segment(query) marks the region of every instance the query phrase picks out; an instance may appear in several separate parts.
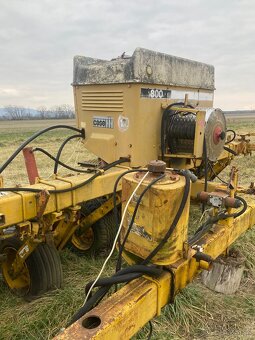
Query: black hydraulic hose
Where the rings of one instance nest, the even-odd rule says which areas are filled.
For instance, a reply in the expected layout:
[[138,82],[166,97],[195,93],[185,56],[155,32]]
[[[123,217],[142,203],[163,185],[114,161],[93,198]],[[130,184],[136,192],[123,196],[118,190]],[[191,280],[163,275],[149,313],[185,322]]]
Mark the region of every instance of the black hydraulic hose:
[[[93,169],[88,169],[84,170],[82,169],[74,168],[66,164],[59,160],[58,159],[58,164],[72,171],[80,173],[90,173],[97,170],[97,168]],[[125,163],[130,161],[130,159],[129,158],[125,158],[123,157],[118,160],[113,162],[106,165],[99,169],[106,171],[113,167],[122,163]],[[37,147],[33,149],[33,152],[37,152],[37,151],[41,152],[51,159],[55,161],[55,162],[57,161],[56,157],[55,157],[49,153],[49,152],[42,148],[38,147]]]
[[[116,197],[117,193],[117,189],[119,182],[122,178],[124,176],[129,173],[136,172],[145,172],[148,170],[144,169],[130,169],[132,170],[128,170],[123,173],[116,179],[113,190],[113,202],[114,210],[113,208],[114,215],[114,219],[116,227],[116,232],[119,225],[118,211],[117,206],[117,199]],[[118,237],[117,244],[119,249],[121,245],[120,241],[120,237]]]
[[137,201],[136,204],[133,214],[126,233],[124,237],[123,241],[119,249],[118,257],[116,267],[116,272],[118,272],[121,268],[121,263],[122,253],[126,242],[129,235],[135,219],[138,209],[142,200],[142,199],[147,191],[156,183],[160,180],[165,177],[165,174],[163,174],[161,175],[150,182],[143,191]]
[[167,241],[175,229],[178,223],[182,213],[184,209],[188,199],[190,190],[190,176],[183,172],[181,173],[185,178],[185,184],[183,196],[178,210],[171,225],[168,230],[164,237],[160,242],[148,256],[146,259],[141,262],[141,264],[145,265],[149,263],[149,262],[158,252],[164,245]]
[[[143,275],[142,272],[144,273],[142,269],[147,268],[148,271],[155,270],[157,268],[150,268],[146,266],[149,262],[158,252],[163,246],[171,235],[179,221],[182,212],[187,202],[188,197],[190,189],[190,176],[185,173],[181,173],[185,178],[185,185],[184,192],[179,208],[173,221],[169,229],[161,241],[145,260],[142,261],[140,265],[136,265],[123,269],[116,273],[110,278],[100,279],[96,284],[96,286],[101,286],[101,288],[96,291],[94,295],[90,297],[86,304],[79,309],[72,318],[68,325],[69,326],[80,318],[95,306],[105,295],[109,290],[112,285],[121,282],[128,282]],[[211,223],[222,218],[235,217],[240,216],[247,208],[247,202],[242,198],[236,195],[236,198],[241,200],[243,204],[243,209],[239,212],[232,214],[222,214],[211,219],[211,221],[208,221],[204,224],[208,227]],[[174,293],[174,274],[171,269],[171,300],[173,299]],[[86,291],[88,291],[91,286],[94,282],[93,281],[86,285]],[[158,271],[158,276],[160,273]],[[199,231],[196,232],[199,234]],[[139,266],[143,266],[139,268]]]
[[246,211],[248,206],[246,200],[241,197],[236,195],[235,198],[239,200],[243,203],[243,207],[242,210],[241,210],[238,212],[230,214],[225,214],[224,219],[231,217],[234,217],[235,218],[240,216]]
[[[96,173],[86,180],[81,183],[69,188],[63,189],[49,190],[47,191],[51,194],[57,194],[70,192],[80,188],[86,185],[96,178],[97,177],[102,174],[101,171],[97,171]],[[24,192],[39,193],[44,189],[28,188],[24,188],[16,187],[18,188],[12,187],[14,188],[0,188],[0,192]]]
[[[167,232],[164,237],[158,245],[154,249],[149,255],[140,265],[151,270],[151,268],[147,266],[149,262],[157,253],[161,249],[173,232],[180,218],[187,201],[190,189],[190,176],[185,173],[181,173],[185,178],[185,182],[184,192],[179,208],[173,221]],[[103,298],[110,288],[110,286],[117,282],[113,279],[112,281],[104,281],[103,283],[107,285],[104,286],[98,289],[93,296],[92,296],[87,300],[86,304],[81,307],[75,314],[72,318],[68,325],[69,326],[80,318],[95,306]],[[137,270],[137,268],[132,268],[136,266],[130,266],[132,267],[125,268],[114,274],[112,278],[108,278],[110,279],[118,277],[118,276],[126,274],[126,271]],[[128,278],[128,282],[143,275],[140,270],[136,273],[130,273],[130,276]],[[174,294],[174,275],[171,270],[171,281],[172,285],[171,294],[171,299]],[[108,286],[107,283],[112,282]]]
[[58,167],[61,154],[66,144],[73,139],[79,138],[82,137],[81,134],[78,134],[70,136],[69,137],[65,139],[59,148],[58,153],[57,151],[56,159],[54,167],[54,174],[57,174]]
[[[103,279],[100,280],[108,280],[102,283],[105,283],[101,288],[97,290],[93,296],[89,297],[85,305],[84,305],[75,313],[70,321],[67,326],[69,326],[80,318],[95,306],[105,295],[109,290],[112,285],[118,281],[125,275],[126,281],[123,282],[128,282],[135,279],[140,277],[144,274],[149,274],[153,276],[159,276],[162,271],[161,269],[145,266],[138,265],[134,265],[134,266],[126,268],[109,278]],[[92,282],[89,283],[90,286],[86,285],[86,291],[94,283]]]
[[[116,283],[122,283],[127,282],[133,280],[132,275],[133,275],[133,273],[135,278],[138,273],[140,277],[144,274],[149,274],[153,276],[158,276],[162,273],[162,269],[161,268],[151,267],[143,265],[135,265],[128,267],[123,270],[121,270],[113,275],[113,276],[106,278],[99,279],[95,284],[94,287],[105,286],[109,285],[110,284],[112,285]],[[86,295],[87,294],[90,288],[94,283],[94,280],[93,280],[86,284],[85,291]]]
[[225,133],[230,132],[234,133],[233,134],[233,135],[232,139],[228,140],[230,141],[225,142],[225,144],[228,144],[232,142],[233,140],[234,142],[234,140],[236,137],[236,132],[234,130],[230,129],[229,129],[225,131],[227,132]]
[[83,167],[87,167],[97,169],[103,169],[105,171],[113,167],[123,163],[129,163],[130,161],[130,157],[120,157],[119,159],[110,163],[106,163],[105,165],[101,166],[100,164],[96,164],[88,162],[79,162],[78,164],[82,166]]
[[197,229],[194,235],[194,236],[191,237],[188,242],[189,244],[193,244],[199,240],[211,227],[215,222],[216,224],[219,220],[223,220],[231,217],[235,218],[242,215],[247,209],[247,203],[243,198],[239,196],[235,196],[236,199],[240,200],[243,204],[243,208],[239,211],[235,213],[229,214],[224,213],[220,213],[219,215],[211,217]]
[[84,130],[85,129],[79,129],[71,126],[65,125],[54,125],[39,131],[34,134],[20,145],[16,150],[8,159],[0,168],[0,175],[5,169],[16,157],[28,144],[41,135],[47,132],[52,130],[61,128],[66,129],[68,129],[81,133],[83,138],[85,133]]
[[219,179],[222,183],[228,185],[228,183],[219,177],[215,172],[211,163],[209,161],[208,163],[212,172],[215,177]]
[[[95,173],[95,174],[86,180],[81,183],[69,188],[65,189],[48,190],[48,191],[50,194],[54,194],[65,193],[73,191],[82,187],[89,183],[97,177],[103,173],[99,170]],[[11,188],[0,188],[0,192],[26,192],[39,193],[43,190],[42,189],[30,188],[24,188],[16,187],[18,188],[13,187]],[[147,170],[144,170],[137,169],[135,170],[130,170],[126,172],[143,171],[143,172]],[[125,173],[118,177],[122,178],[121,177],[126,174]],[[115,196],[115,206],[116,204],[116,194]]]
[[234,155],[235,156],[239,155],[238,154],[238,153],[231,149],[225,146],[224,147],[223,146],[224,150]]
[[198,241],[211,227],[213,224],[219,221],[219,219],[216,219],[210,218],[198,228],[193,236],[188,240],[188,244],[191,245]]
[[[70,192],[80,188],[86,185],[96,178],[97,177],[103,173],[99,170],[96,173],[86,180],[81,183],[69,188],[63,189],[48,190],[49,193],[52,194],[57,194]],[[18,188],[13,187],[11,188],[0,188],[0,192],[24,192],[39,193],[43,190],[42,189],[30,188],[24,188],[16,187]],[[137,171],[147,171],[145,170],[141,170],[137,169],[137,170],[128,171],[128,172]],[[115,196],[115,204],[116,202],[116,194]],[[123,176],[125,174],[124,172]]]
[[[165,236],[160,243],[141,264],[147,264],[163,246],[168,239],[171,235],[179,221],[180,218],[183,210],[187,201],[190,189],[190,177],[187,173],[183,172],[180,173],[185,177],[185,187],[184,192],[180,206],[174,219],[168,231]],[[170,302],[173,302],[174,298],[174,290],[175,292],[174,284],[175,286],[174,278],[174,274],[173,272],[170,268],[169,271],[171,275],[171,287],[170,298]]]
[[136,265],[129,266],[120,270],[119,272],[114,274],[115,275],[119,276],[120,275],[124,275],[130,273],[141,272],[146,273],[150,273],[155,276],[157,276],[161,274],[162,272],[162,268],[159,268],[153,265],[151,266],[146,266],[139,264],[134,264]]
[[71,325],[86,314],[88,312],[97,304],[98,304],[101,299],[106,295],[109,290],[111,286],[110,285],[108,286],[104,286],[96,291],[92,297],[90,297],[84,306],[83,306],[72,316],[71,320],[67,323],[66,327],[68,327]]
[[[114,277],[109,277],[100,279],[95,283],[94,287],[99,287],[117,284],[118,283],[126,283],[136,278],[138,278],[142,276],[144,274],[141,272],[137,272],[135,273],[122,275]],[[85,292],[87,295],[88,290],[92,285],[94,282],[93,280],[86,285],[86,289]],[[145,273],[148,274],[148,272]]]
[[113,167],[114,166],[124,163],[126,163],[130,162],[130,158],[126,157],[120,157],[120,159],[113,162],[105,165],[104,167],[103,165],[102,169],[105,171]]
[[[91,172],[91,169],[90,171],[81,169],[74,168],[66,164],[59,160],[58,160],[58,164],[64,167],[69,170],[80,173],[87,173]],[[33,152],[37,152],[37,151],[41,152],[47,156],[48,157],[56,162],[57,160],[55,157],[48,152],[42,148],[38,147],[37,147],[33,149]]]
[[149,326],[149,332],[147,338],[147,340],[150,340],[152,336],[153,328],[152,322],[150,321],[148,322]]
[[[81,307],[72,317],[70,321],[68,322],[67,327],[68,327],[82,317],[98,304],[100,302],[110,289],[113,284],[109,284],[101,287],[87,300],[86,304]],[[141,277],[142,275],[141,273],[137,273],[135,274],[130,274],[130,280],[127,281],[129,282],[137,278]]]
[[110,169],[111,167],[116,166],[123,163],[128,163],[130,162],[130,158],[128,157],[120,157],[120,159],[115,161],[111,163],[109,163],[103,166],[101,169],[106,170]]

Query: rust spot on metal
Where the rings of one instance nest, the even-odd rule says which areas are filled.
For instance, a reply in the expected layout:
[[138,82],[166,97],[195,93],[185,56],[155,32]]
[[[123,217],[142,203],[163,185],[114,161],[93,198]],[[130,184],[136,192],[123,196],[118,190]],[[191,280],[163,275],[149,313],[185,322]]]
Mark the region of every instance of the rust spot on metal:
[[[158,181],[156,185],[163,184],[174,183],[180,180],[180,176],[172,171],[168,170],[166,170],[165,175],[165,177],[164,177]],[[149,174],[144,181],[144,183],[148,183],[157,178],[163,172],[150,172]],[[140,180],[144,175],[144,173],[138,172],[133,175],[133,178],[136,180]]]
[[37,219],[40,219],[42,216],[46,208],[50,195],[48,191],[46,190],[42,190],[41,192],[36,195],[36,200],[37,212],[37,216],[36,214]]
[[164,161],[158,160],[153,160],[149,162],[148,167],[148,171],[152,172],[153,173],[164,173],[166,169],[166,163]]

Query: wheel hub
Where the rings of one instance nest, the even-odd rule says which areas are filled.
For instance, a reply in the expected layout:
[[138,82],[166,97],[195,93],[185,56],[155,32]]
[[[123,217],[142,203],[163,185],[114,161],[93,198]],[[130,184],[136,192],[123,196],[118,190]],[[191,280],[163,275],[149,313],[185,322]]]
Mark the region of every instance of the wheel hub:
[[22,267],[20,271],[18,273],[14,273],[13,264],[15,260],[17,252],[18,251],[14,248],[10,247],[5,247],[4,251],[6,255],[6,259],[2,264],[2,272],[4,279],[11,290],[15,291],[16,294],[20,296],[27,295],[25,294],[29,291],[30,283],[30,277],[28,269],[25,262],[24,262]]

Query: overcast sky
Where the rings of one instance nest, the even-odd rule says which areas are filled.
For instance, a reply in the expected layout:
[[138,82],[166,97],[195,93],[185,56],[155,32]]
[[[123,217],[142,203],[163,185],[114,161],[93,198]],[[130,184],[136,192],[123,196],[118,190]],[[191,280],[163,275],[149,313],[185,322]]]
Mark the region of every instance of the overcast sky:
[[215,106],[225,109],[255,109],[255,1],[251,0],[155,0],[29,0],[0,0],[0,107],[11,104],[29,107],[48,106],[66,103],[73,104],[72,81],[72,60],[74,55],[83,55],[93,57],[110,59],[124,52],[131,55],[136,47],[142,47],[215,65],[216,81]]

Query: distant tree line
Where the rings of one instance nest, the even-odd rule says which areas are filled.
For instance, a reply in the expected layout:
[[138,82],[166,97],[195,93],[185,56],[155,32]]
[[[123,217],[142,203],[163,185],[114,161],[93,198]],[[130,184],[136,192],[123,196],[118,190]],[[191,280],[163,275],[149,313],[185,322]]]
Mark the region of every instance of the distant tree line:
[[71,105],[63,104],[64,105],[55,106],[51,108],[50,109],[45,106],[42,106],[36,109],[39,114],[40,119],[48,119],[52,118],[57,119],[71,119],[75,117],[75,114],[74,109]]
[[20,106],[13,105],[9,105],[4,107],[4,112],[0,119],[15,120],[20,120],[53,119],[71,119],[75,117],[74,109],[71,105],[64,104],[48,108],[45,106],[41,106],[36,109],[30,109]]

